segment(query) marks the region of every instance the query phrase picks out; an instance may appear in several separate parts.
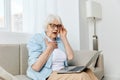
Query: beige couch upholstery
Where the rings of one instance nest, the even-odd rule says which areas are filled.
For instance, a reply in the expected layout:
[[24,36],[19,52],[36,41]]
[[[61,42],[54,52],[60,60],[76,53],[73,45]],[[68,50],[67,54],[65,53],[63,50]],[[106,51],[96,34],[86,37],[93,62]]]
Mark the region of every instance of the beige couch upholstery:
[[[26,75],[25,77],[26,73],[27,65],[28,54],[27,49],[25,44],[0,44],[0,66],[2,66],[5,70],[14,75],[18,78],[20,79],[18,80],[30,80]],[[96,51],[75,51],[74,54],[75,58],[71,61],[69,61],[69,65],[84,65],[84,64],[86,60],[86,56],[88,59],[90,55]],[[100,80],[102,79],[104,73],[103,62],[103,55],[100,53],[98,57],[92,66],[95,69],[92,69],[95,74],[99,79]]]

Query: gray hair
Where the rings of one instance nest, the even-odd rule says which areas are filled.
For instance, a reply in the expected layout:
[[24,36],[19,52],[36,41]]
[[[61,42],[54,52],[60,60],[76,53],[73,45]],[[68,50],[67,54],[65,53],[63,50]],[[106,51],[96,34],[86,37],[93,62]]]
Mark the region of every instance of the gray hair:
[[59,23],[62,24],[61,18],[57,15],[51,15],[53,14],[49,15],[45,21],[44,26],[43,25],[44,30],[46,30],[48,25],[49,24],[55,20],[58,20]]

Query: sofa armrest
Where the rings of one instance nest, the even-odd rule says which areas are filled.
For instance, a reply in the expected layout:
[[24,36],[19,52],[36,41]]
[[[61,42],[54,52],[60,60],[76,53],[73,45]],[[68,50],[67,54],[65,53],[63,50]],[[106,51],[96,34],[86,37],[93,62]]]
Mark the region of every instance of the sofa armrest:
[[94,68],[94,73],[99,80],[101,80],[104,76],[104,61],[103,54],[99,54],[99,56],[96,62],[95,69]]
[[95,68],[96,67],[101,67],[99,68],[104,69],[104,64],[103,60],[104,62],[103,58],[103,54],[99,54],[99,56],[96,62]]

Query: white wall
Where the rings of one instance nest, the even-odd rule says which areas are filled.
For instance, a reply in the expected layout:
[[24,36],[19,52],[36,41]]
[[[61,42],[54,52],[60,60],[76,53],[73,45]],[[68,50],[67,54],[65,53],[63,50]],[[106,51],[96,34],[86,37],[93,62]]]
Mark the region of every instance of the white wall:
[[[105,77],[106,79],[104,80],[120,80],[120,34],[119,36],[120,32],[120,8],[119,10],[120,6],[120,0],[96,0],[99,1],[101,3],[102,7],[102,20],[98,22],[97,23],[97,32],[99,39],[99,50],[103,50],[104,60],[105,73]],[[89,27],[91,31],[90,34],[91,39],[90,37],[91,40],[92,38],[92,27],[94,26],[91,26]],[[89,45],[90,43],[90,49],[92,49],[92,44],[90,39],[89,43],[90,41]]]
[[[64,26],[67,30],[68,34],[68,38],[71,45],[73,49],[78,50],[80,50],[80,35],[79,37],[80,33],[79,20],[79,0],[59,0],[57,1],[58,7],[57,5],[58,11],[58,16],[59,14],[61,18]],[[72,6],[73,5],[75,6]]]
[[83,50],[88,49],[88,27],[86,27],[86,23],[85,20],[86,20],[85,16],[84,12],[85,14],[85,7],[84,3],[85,4],[84,0],[79,1],[81,0],[57,0],[57,5],[58,3],[57,10],[58,8],[58,13],[61,17],[64,25],[67,29],[68,33],[68,38],[71,45],[74,50],[81,50],[81,49]]
[[85,0],[79,0],[79,20],[80,24],[79,22],[80,26],[79,24],[80,30],[80,36],[79,34],[80,40],[80,50],[88,50],[89,48],[89,27],[86,25],[89,25],[85,22],[87,22],[86,17],[86,11]]

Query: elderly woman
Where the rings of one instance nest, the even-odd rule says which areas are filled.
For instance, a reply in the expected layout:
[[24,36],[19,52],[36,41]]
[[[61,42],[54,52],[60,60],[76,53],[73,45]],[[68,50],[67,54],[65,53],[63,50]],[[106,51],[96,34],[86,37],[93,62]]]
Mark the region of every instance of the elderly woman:
[[60,17],[56,15],[49,15],[47,19],[46,20],[45,27],[44,25],[45,30],[44,32],[35,34],[30,40],[27,45],[27,46],[29,53],[28,65],[27,73],[28,77],[32,78],[34,80],[97,80],[97,79],[91,71],[89,70],[85,72],[75,74],[57,74],[57,71],[66,66],[67,66],[67,61],[72,59],[73,57],[73,52],[71,47],[68,41],[66,36],[67,34],[67,32],[61,21]]

